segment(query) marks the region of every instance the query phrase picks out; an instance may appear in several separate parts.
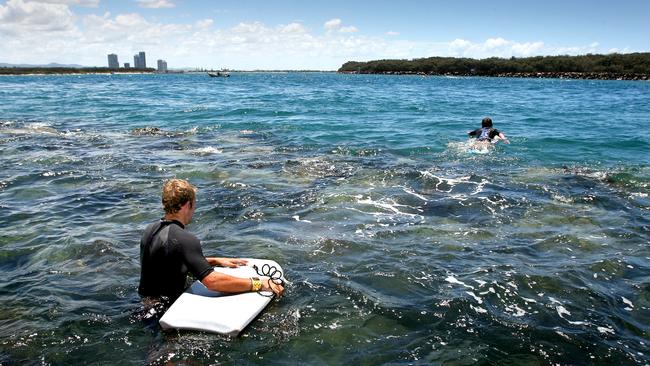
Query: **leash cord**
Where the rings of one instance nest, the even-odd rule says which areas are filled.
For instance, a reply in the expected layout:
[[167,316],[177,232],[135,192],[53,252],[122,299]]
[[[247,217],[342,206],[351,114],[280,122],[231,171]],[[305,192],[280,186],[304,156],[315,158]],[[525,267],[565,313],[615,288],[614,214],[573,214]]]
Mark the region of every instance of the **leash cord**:
[[[261,269],[256,265],[252,266],[255,270],[258,275],[261,276],[269,277],[269,281],[273,281],[276,285],[277,284],[284,286],[284,280],[282,279],[283,273],[276,267],[268,264],[264,264]],[[271,295],[263,294],[262,292],[258,292],[259,295],[266,297],[275,297],[275,293],[271,291]]]

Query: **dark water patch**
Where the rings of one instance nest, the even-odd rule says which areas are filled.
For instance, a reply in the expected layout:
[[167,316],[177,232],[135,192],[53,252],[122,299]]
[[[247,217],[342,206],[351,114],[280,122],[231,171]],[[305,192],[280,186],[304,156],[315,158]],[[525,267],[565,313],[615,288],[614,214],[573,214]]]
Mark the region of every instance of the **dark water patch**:
[[225,111],[220,114],[223,117],[237,117],[241,116],[260,117],[276,117],[276,111],[272,110],[261,109],[255,108],[235,108]]
[[343,178],[352,174],[354,170],[353,167],[343,162],[339,162],[331,161],[325,158],[321,158],[315,157],[315,158],[296,160],[288,160],[284,166],[283,171],[301,178]]
[[[12,359],[16,361],[29,362],[33,361],[32,348],[40,348],[44,350],[40,361],[54,364],[65,363],[71,360],[76,363],[88,359],[101,360],[108,363],[119,362],[130,364],[136,364],[135,359],[142,359],[138,352],[133,352],[130,346],[144,335],[140,331],[124,332],[113,329],[109,326],[100,324],[87,324],[83,321],[65,321],[52,331],[43,330],[29,334],[9,336],[7,343],[13,346],[9,354]],[[121,327],[128,325],[123,316],[111,326]]]
[[140,127],[134,128],[129,132],[133,136],[160,136],[170,138],[181,137],[191,135],[197,131],[195,129],[191,129],[186,131],[171,131],[165,130],[155,126],[147,126],[145,127]]
[[645,169],[633,168],[627,170],[615,171],[607,175],[606,182],[618,188],[619,187],[628,190],[637,190],[647,189],[650,184],[650,177],[648,173]]
[[560,234],[547,238],[535,244],[535,249],[539,251],[554,251],[560,248],[568,248],[569,251],[578,250],[581,252],[595,252],[602,248],[602,243],[594,241],[568,234]]
[[472,198],[452,199],[454,198],[441,199],[434,201],[430,201],[423,205],[421,215],[428,217],[451,217],[457,222],[463,224],[475,225],[479,227],[486,226],[492,226],[501,224],[498,218],[493,216],[493,210],[489,205],[485,205],[480,198],[470,197]]
[[270,133],[266,132],[261,132],[250,130],[240,130],[238,136],[240,138],[248,139],[254,141],[260,141],[268,139],[271,135]]
[[72,261],[76,265],[96,267],[98,269],[110,262],[117,262],[125,264],[133,264],[131,256],[125,253],[120,249],[119,244],[105,239],[89,238],[89,239],[74,243],[68,243],[64,246],[59,247],[52,250],[46,250],[38,254],[36,258],[44,265],[54,265],[59,263]]
[[346,146],[338,146],[332,150],[332,154],[339,155],[347,156],[364,157],[374,157],[382,154],[382,150],[378,148],[365,148],[361,147],[357,148]]
[[[622,259],[615,259],[603,259],[595,263],[591,264],[588,268],[593,274],[594,278],[602,277],[607,280],[617,279],[622,278],[629,278],[629,274],[637,271],[633,271],[634,266],[624,262]],[[620,255],[618,255],[619,258],[624,258]],[[639,267],[638,271],[643,267]]]
[[33,248],[24,247],[23,241],[18,240],[14,241],[10,241],[10,244],[2,243],[0,251],[0,268],[7,274],[24,267],[31,262],[31,258],[38,250],[38,248],[32,247]]
[[[414,247],[419,247],[443,242],[447,243],[452,242],[456,242],[460,243],[467,242],[486,241],[496,238],[495,234],[488,229],[475,227],[460,228],[457,222],[451,223],[441,222],[436,225],[418,225],[408,226],[404,228],[385,229],[379,228],[375,229],[372,235],[378,239],[388,240],[393,239],[403,243],[410,243]],[[434,251],[430,249],[428,252]]]
[[248,169],[249,168],[256,169],[263,169],[278,168],[279,163],[275,161],[255,161],[257,162],[252,162],[247,164]]
[[[458,313],[463,314],[475,314],[479,317],[487,316],[497,323],[491,326],[478,328],[480,332],[494,333],[488,339],[499,333],[500,326],[517,329],[522,336],[526,335],[524,343],[532,346],[539,342],[541,338],[549,337],[553,344],[563,344],[568,340],[580,345],[580,348],[595,348],[605,352],[598,354],[605,360],[612,356],[618,359],[634,358],[634,353],[620,346],[612,348],[605,345],[594,346],[595,334],[613,335],[614,331],[611,326],[609,319],[601,319],[594,313],[595,307],[609,307],[606,297],[585,288],[585,281],[578,279],[577,283],[570,278],[574,276],[570,271],[565,280],[559,281],[555,278],[534,276],[510,276],[510,282],[491,281],[477,289],[466,291],[471,294],[470,311]],[[560,352],[554,355],[565,360],[570,359],[573,355]],[[531,328],[529,324],[537,324],[539,327]],[[545,337],[543,329],[549,330]],[[572,292],[564,290],[568,288],[573,288]]]

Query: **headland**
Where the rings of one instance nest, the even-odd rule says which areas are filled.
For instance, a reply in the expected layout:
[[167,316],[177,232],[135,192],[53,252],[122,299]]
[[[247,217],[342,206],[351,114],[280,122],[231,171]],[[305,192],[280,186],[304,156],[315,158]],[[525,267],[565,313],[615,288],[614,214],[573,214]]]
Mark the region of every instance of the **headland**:
[[542,56],[522,58],[498,58],[476,59],[469,58],[435,57],[406,60],[377,60],[364,62],[350,61],[342,65],[338,73],[365,74],[410,75],[482,76],[493,77],[546,78],[622,80],[650,80],[650,53],[632,53],[630,54],[587,55],[577,56]]

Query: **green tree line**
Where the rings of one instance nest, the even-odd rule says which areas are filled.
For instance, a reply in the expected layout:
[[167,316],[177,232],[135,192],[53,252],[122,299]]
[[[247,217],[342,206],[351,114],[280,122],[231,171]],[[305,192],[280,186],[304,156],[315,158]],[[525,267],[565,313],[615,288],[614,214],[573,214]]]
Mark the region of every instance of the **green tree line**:
[[590,54],[578,56],[543,56],[520,58],[494,58],[480,59],[444,57],[433,57],[408,60],[379,60],[364,62],[349,61],[342,65],[338,72],[357,73],[374,73],[385,74],[389,73],[442,75],[447,74],[462,75],[499,76],[511,74],[558,73],[606,74],[636,76],[650,76],[650,53],[641,53],[619,54],[615,53],[606,55]]

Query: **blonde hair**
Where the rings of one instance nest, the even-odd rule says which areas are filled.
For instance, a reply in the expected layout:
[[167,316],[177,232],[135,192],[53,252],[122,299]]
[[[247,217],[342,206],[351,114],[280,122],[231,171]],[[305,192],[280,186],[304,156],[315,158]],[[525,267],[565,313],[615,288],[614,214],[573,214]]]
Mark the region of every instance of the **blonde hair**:
[[185,203],[189,202],[192,206],[196,198],[196,193],[197,189],[187,181],[182,179],[172,179],[165,181],[162,190],[162,202],[165,213],[172,214],[178,212]]

